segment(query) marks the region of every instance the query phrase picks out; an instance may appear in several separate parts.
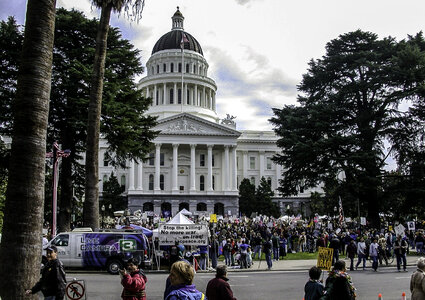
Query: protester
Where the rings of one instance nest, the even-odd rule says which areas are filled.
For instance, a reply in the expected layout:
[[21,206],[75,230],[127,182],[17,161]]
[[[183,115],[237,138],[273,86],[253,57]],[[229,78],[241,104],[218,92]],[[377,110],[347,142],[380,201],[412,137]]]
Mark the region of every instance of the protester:
[[121,281],[121,285],[123,286],[123,290],[121,296],[122,300],[146,300],[146,294],[145,290],[147,279],[143,272],[138,268],[138,262],[135,258],[130,258],[126,264],[126,268],[119,271],[122,278]]
[[339,261],[339,255],[340,241],[336,235],[334,235],[334,236],[331,240],[328,247],[333,249],[333,253],[332,266],[338,259]]
[[419,231],[416,236],[414,242],[416,247],[417,255],[421,255],[425,253],[424,249],[424,245],[425,239],[423,235],[422,231]]
[[357,245],[357,249],[358,261],[356,265],[356,270],[361,262],[363,261],[363,270],[365,270],[366,264],[366,246],[363,236],[358,243]]
[[346,251],[347,255],[347,256],[350,260],[350,271],[353,271],[354,269],[354,259],[357,251],[357,247],[354,241],[355,240],[351,240],[347,247]]
[[320,268],[313,266],[309,271],[309,280],[305,285],[304,289],[305,293],[304,298],[306,300],[318,300],[323,296],[324,292],[324,288],[323,283],[319,281],[322,272]]
[[30,289],[25,291],[26,295],[34,294],[40,291],[42,292],[45,300],[60,300],[64,299],[66,282],[66,277],[64,269],[62,264],[57,257],[57,250],[56,246],[50,246],[46,248],[48,261],[42,270],[42,275],[40,280]]
[[412,274],[410,284],[410,290],[412,294],[411,300],[425,300],[425,258],[423,257],[422,257],[418,259],[417,266],[417,270]]
[[185,261],[178,261],[172,265],[169,277],[171,284],[169,291],[166,290],[167,294],[164,294],[164,300],[204,300],[205,296],[202,292],[198,291],[193,283],[195,273],[193,267]]
[[212,237],[209,247],[209,256],[211,259],[211,265],[214,270],[217,266],[219,254],[219,244],[217,240],[217,236],[214,234]]
[[267,261],[268,270],[271,270],[272,266],[271,252],[272,248],[272,244],[268,236],[263,244],[263,251],[265,255],[266,263]]
[[378,266],[378,249],[379,245],[377,244],[377,240],[378,239],[374,238],[372,243],[369,248],[369,254],[373,262],[372,263],[372,269],[376,272],[377,272]]
[[227,266],[223,265],[217,267],[216,272],[216,277],[208,282],[206,290],[206,295],[208,300],[237,300],[233,295],[233,293],[228,282],[227,273]]
[[326,281],[325,290],[325,295],[320,299],[325,300],[351,300],[356,299],[355,287],[352,282],[351,278],[346,272],[346,266],[344,261],[339,260],[335,262],[332,270],[329,273],[328,277]]
[[403,269],[406,273],[407,272],[407,268],[406,267],[407,263],[406,258],[406,252],[408,247],[408,243],[403,239],[402,239],[401,235],[397,235],[397,239],[394,243],[394,252],[396,256],[397,266],[398,272],[402,271],[401,270],[401,262],[403,262]]

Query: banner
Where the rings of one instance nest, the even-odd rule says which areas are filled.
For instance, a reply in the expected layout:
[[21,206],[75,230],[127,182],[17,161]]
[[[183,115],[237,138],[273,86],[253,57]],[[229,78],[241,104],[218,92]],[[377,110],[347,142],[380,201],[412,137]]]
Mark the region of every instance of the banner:
[[208,229],[207,225],[203,224],[160,224],[159,229],[159,245],[175,245],[175,241],[176,242],[186,245],[198,246],[201,245],[208,245]]
[[317,267],[323,270],[331,270],[332,265],[333,251],[335,249],[331,248],[319,247],[318,255],[317,260]]

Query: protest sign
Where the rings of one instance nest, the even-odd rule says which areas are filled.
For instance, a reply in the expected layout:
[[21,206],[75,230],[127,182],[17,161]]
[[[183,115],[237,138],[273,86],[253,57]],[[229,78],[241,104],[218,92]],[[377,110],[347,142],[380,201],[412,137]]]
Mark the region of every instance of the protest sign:
[[319,247],[317,262],[317,267],[323,270],[331,270],[332,265],[333,251],[335,249],[331,248]]
[[208,228],[206,224],[160,224],[158,238],[159,236],[159,245],[173,245],[177,242],[186,245],[191,245],[195,246],[204,245],[208,245]]

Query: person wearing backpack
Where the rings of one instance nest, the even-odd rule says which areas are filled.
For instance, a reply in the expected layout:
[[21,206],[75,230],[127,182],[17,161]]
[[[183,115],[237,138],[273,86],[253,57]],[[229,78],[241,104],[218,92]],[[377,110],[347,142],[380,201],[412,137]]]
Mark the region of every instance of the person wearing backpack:
[[352,282],[351,278],[346,272],[346,266],[344,260],[339,260],[335,262],[332,270],[329,273],[325,286],[325,291],[324,295],[319,300],[352,300],[356,299],[355,287]]

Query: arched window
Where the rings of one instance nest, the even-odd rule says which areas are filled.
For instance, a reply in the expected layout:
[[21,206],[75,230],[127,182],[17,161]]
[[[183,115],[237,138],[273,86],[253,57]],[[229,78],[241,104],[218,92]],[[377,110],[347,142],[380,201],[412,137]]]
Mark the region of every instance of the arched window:
[[186,64],[186,73],[189,73],[189,64]]
[[182,66],[180,62],[178,65],[178,72],[181,73],[182,71]]
[[173,73],[174,71],[174,65],[172,62],[170,65],[170,72]]
[[204,191],[205,189],[205,179],[204,175],[201,175],[200,178],[200,191]]
[[159,72],[159,67],[161,66],[157,65],[157,75]]
[[169,95],[170,103],[170,104],[174,104],[174,89],[171,88],[170,91]]
[[218,215],[222,215],[223,217],[224,213],[224,204],[222,203],[216,203],[214,206],[214,214]]
[[272,181],[271,177],[268,177],[267,180],[268,185],[271,187],[272,183]]
[[179,204],[179,211],[183,210],[184,209],[189,210],[189,203],[185,202],[183,202]]
[[122,175],[121,178],[121,187],[125,188],[126,183],[126,179],[125,175]]
[[149,190],[153,190],[154,188],[154,176],[155,175],[151,174],[149,176]]
[[200,202],[202,203],[198,203],[197,206],[197,211],[207,211],[207,207],[206,203]]
[[143,204],[143,209],[144,213],[146,211],[151,211],[155,210],[153,209],[154,207],[152,202],[147,202]]
[[166,70],[166,64],[164,62],[163,67],[163,71],[165,74]]

